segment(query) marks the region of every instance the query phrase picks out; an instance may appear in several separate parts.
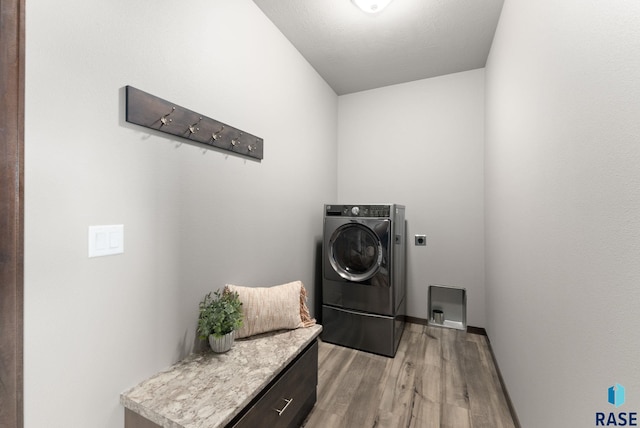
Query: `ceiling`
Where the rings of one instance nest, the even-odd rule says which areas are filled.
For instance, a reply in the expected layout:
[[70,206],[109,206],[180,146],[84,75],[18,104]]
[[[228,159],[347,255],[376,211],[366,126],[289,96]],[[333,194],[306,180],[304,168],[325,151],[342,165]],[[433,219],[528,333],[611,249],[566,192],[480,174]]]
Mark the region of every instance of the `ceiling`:
[[253,0],[333,89],[339,95],[484,67],[491,45],[504,0],[393,0],[386,9],[378,14],[373,15],[362,12],[349,0]]

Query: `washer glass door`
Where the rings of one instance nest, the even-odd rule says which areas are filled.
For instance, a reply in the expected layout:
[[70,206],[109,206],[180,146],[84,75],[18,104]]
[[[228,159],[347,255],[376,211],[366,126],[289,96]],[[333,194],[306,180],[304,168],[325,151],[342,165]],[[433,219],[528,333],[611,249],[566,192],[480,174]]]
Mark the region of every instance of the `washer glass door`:
[[331,264],[334,270],[343,278],[352,281],[364,281],[374,276],[380,268],[383,258],[383,253],[382,244],[379,238],[370,228],[358,223],[349,223],[337,228],[332,235],[329,242],[330,251],[329,258]]

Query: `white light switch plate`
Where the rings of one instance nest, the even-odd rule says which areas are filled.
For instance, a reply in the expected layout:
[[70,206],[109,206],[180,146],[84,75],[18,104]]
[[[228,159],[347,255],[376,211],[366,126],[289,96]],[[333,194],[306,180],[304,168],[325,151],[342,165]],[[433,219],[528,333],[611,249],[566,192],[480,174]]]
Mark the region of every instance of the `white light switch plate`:
[[104,225],[102,226],[89,226],[88,243],[89,253],[89,257],[97,257],[123,253],[124,251],[124,225]]

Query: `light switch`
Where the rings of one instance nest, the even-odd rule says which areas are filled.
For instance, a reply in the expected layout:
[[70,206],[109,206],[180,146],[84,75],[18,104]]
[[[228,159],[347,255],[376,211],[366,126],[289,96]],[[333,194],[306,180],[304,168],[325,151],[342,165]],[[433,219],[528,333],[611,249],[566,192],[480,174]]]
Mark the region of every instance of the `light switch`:
[[107,235],[106,233],[102,231],[98,231],[94,230],[94,234],[95,250],[102,251],[106,250],[107,246],[107,238],[106,240]]
[[102,226],[89,226],[88,242],[89,248],[89,258],[124,253],[124,248],[123,225],[104,225]]
[[122,234],[120,230],[116,231],[111,231],[107,234],[109,234],[109,248],[113,249],[117,249],[120,248],[121,236]]

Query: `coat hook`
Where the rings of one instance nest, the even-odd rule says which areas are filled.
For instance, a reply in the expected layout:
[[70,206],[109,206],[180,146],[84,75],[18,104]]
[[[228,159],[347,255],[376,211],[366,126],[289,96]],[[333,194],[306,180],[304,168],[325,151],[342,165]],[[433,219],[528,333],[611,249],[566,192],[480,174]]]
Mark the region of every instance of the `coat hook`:
[[242,137],[243,133],[240,133],[237,137],[231,140],[232,149],[234,149],[239,143],[240,137]]
[[161,123],[161,127],[168,124],[170,122],[172,122],[172,119],[167,119],[169,115],[170,115],[174,112],[176,108],[174,107],[173,106],[171,111],[165,115],[160,119]]
[[221,133],[224,129],[224,125],[222,125],[220,129],[212,134],[212,139],[215,141],[219,138]]
[[248,151],[251,152],[256,149],[257,149],[259,141],[261,140],[257,139],[254,145],[248,145]]
[[196,127],[200,122],[202,119],[202,117],[199,117],[199,120],[195,123],[190,126],[189,126],[188,130],[189,130],[190,135],[195,133],[199,131],[199,128],[196,128]]

